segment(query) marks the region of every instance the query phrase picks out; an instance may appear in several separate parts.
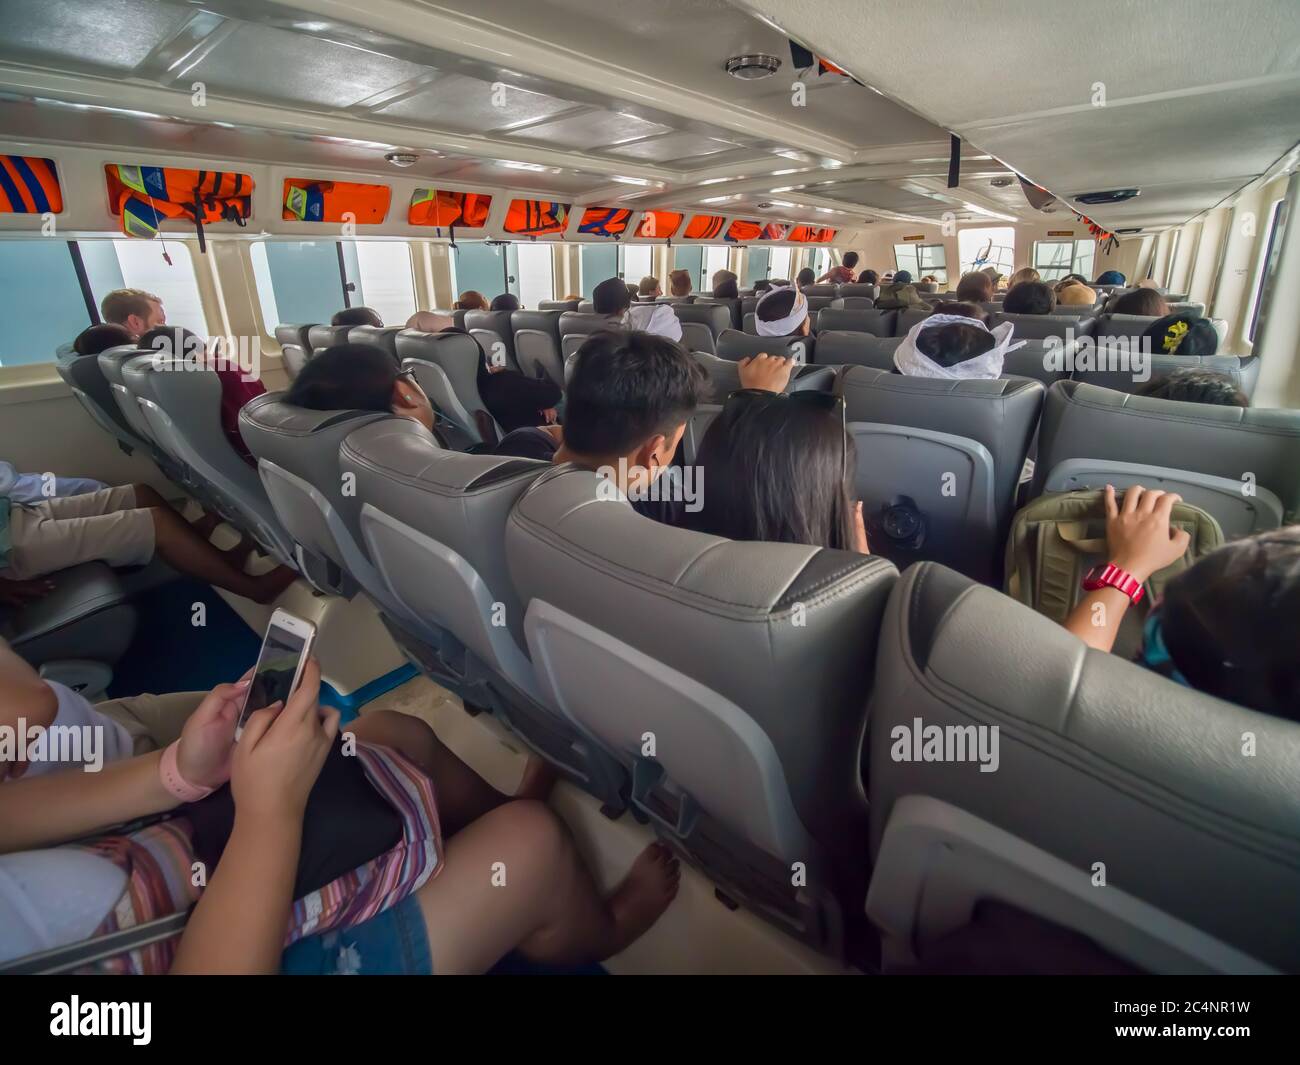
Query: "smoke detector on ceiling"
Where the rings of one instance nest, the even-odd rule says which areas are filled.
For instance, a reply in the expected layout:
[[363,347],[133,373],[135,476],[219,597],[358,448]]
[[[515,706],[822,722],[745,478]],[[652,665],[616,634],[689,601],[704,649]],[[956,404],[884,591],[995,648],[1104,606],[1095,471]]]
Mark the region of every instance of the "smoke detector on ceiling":
[[772,208],[773,204],[769,202],[761,202],[756,205],[757,209],[766,210]]
[[994,177],[990,182],[991,186],[998,188],[1004,188],[1013,184],[1013,178],[1006,176]]
[[742,80],[755,80],[773,76],[781,66],[781,60],[777,57],[765,54],[751,54],[747,55],[734,56],[726,60],[725,69],[728,74]]
[[385,159],[393,165],[404,168],[412,166],[419,161],[419,155],[413,152],[397,151],[386,153]]

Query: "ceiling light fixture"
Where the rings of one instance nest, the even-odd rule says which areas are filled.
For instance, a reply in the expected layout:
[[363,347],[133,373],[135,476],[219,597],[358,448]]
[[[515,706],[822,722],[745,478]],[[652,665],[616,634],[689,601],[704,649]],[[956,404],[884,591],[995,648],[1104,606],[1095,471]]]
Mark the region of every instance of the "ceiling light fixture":
[[1016,217],[998,213],[991,211],[977,205],[967,202],[963,202],[962,207],[969,211],[984,216],[1010,222],[1014,222],[1018,220]]
[[730,57],[723,66],[728,74],[742,80],[757,80],[774,75],[781,66],[781,60],[777,57],[765,54],[749,54]]
[[392,151],[385,154],[385,159],[393,165],[398,167],[405,168],[412,166],[419,161],[419,155],[413,152],[399,151]]

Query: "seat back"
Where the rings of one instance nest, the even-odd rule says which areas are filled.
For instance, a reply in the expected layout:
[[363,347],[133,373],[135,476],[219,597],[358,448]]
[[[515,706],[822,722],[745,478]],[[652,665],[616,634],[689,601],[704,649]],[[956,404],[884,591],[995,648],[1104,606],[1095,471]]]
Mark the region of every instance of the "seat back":
[[843,298],[869,298],[874,301],[879,292],[879,286],[865,283],[848,283],[838,286],[836,295]]
[[374,595],[378,581],[374,578],[373,567],[361,544],[357,492],[340,475],[339,446],[350,431],[369,422],[394,420],[388,413],[358,410],[317,411],[284,403],[284,392],[262,394],[240,409],[240,432],[258,463],[258,473],[282,525],[293,538],[300,571],[322,592],[351,597],[361,585],[384,610],[385,600]]
[[801,292],[808,298],[834,298],[840,295],[840,286],[833,284],[820,283],[803,286]]
[[581,300],[540,300],[537,308],[541,311],[578,311]]
[[841,331],[820,332],[817,337],[817,354],[819,364],[827,366],[852,365],[864,365],[889,371],[893,369],[893,355],[902,338],[877,336],[863,332]]
[[819,334],[828,331],[850,331],[866,333],[883,337],[892,336],[894,331],[894,323],[899,312],[895,310],[838,310],[831,307],[819,312],[816,317],[816,329]]
[[853,366],[841,378],[848,422],[858,450],[857,485],[872,548],[902,565],[921,559],[944,562],[980,580],[999,580],[1002,550],[1015,508],[1017,486],[1043,403],[1044,390],[1039,382],[1018,378],[956,381],[905,376],[863,366]]
[[738,329],[742,327],[744,313],[742,300],[738,298],[721,298],[709,296],[699,296],[692,306],[718,306],[726,308],[729,318],[730,328]]
[[279,520],[256,472],[232,446],[223,429],[220,416],[222,387],[216,371],[165,357],[153,356],[131,360],[122,371],[157,443],[184,466],[189,474],[199,479],[221,513],[282,562],[291,564],[295,554],[293,540]]
[[559,324],[560,310],[521,311],[512,312],[511,322],[514,332],[516,357],[521,371],[530,377],[537,378],[547,377],[563,388],[563,361],[561,355]]
[[1001,312],[992,316],[988,324],[992,328],[1004,322],[1011,322],[1014,326],[1013,339],[1041,340],[1051,337],[1065,339],[1068,332],[1075,337],[1093,335],[1096,320],[1090,317],[1079,317],[1071,315],[1010,314]]
[[465,328],[479,343],[493,365],[505,366],[511,369],[518,369],[514,343],[514,334],[511,318],[514,311],[469,311],[465,317]]
[[398,334],[405,330],[403,326],[382,327],[366,326],[357,326],[352,328],[348,335],[348,342],[353,343],[361,343],[380,348],[389,354],[396,361],[400,361],[397,354],[396,341]]
[[1052,386],[1045,401],[1032,494],[1069,488],[1101,488],[1109,483],[1121,488],[1135,483],[1177,491],[1189,502],[1212,514],[1229,537],[1300,520],[1300,432],[1300,411],[1184,403],[1130,395],[1078,381],[1061,381]]
[[95,357],[122,419],[135,436],[157,447],[159,443],[155,438],[151,428],[133,395],[128,390],[123,378],[123,371],[125,364],[136,358],[151,358],[152,353],[131,345],[107,349]]
[[[517,502],[506,527],[506,555],[514,584],[527,608],[525,631],[539,681],[556,710],[632,771],[632,801],[662,835],[689,851],[727,891],[822,946],[836,937],[833,922],[803,920],[809,910],[825,916],[861,846],[864,813],[859,776],[859,746],[870,683],[862,649],[870,648],[896,570],[884,559],[788,544],[733,542],[655,523],[603,489],[598,475],[567,464],[545,472]],[[808,886],[791,889],[790,863],[810,854]],[[646,755],[647,734],[653,739],[653,758]]]
[[[708,376],[708,404],[722,404],[732,392],[741,389],[738,362],[702,352],[696,351],[692,354],[698,364],[704,369]],[[788,392],[793,391],[797,378],[793,372],[783,391]]]
[[484,415],[491,422],[491,417],[478,391],[477,380],[482,353],[474,337],[459,333],[427,333],[405,329],[396,338],[396,347],[403,366],[412,368],[419,383],[439,413],[452,423],[474,443],[485,442],[480,423]]
[[584,312],[564,312],[558,318],[558,330],[561,337],[578,334],[584,336],[596,332],[620,328],[617,322],[607,316]]
[[284,344],[281,349],[282,363],[286,373],[291,381],[296,378],[310,359],[309,349],[297,344]]
[[736,361],[746,357],[762,353],[786,355],[801,363],[812,362],[815,345],[814,337],[808,336],[780,337],[762,337],[733,330],[725,330],[718,339],[716,354],[721,358]]
[[893,335],[899,337],[905,337],[910,331],[915,326],[934,312],[927,308],[907,308],[896,312],[893,327]]
[[[924,564],[911,568],[893,590],[878,648],[870,724],[868,787],[874,867],[867,911],[885,934],[887,957],[965,925],[981,898],[1005,902],[1074,929],[1140,968],[1159,972],[1248,971],[1300,969],[1300,924],[1292,918],[1300,884],[1300,725],[1211,698],[1111,654],[1089,649],[1070,633],[1015,601],[940,566]],[[922,754],[917,725],[946,737],[943,761]],[[990,756],[996,732],[997,770],[981,772],[979,741]],[[1243,736],[1252,737],[1254,757],[1242,758]]]
[[848,310],[867,310],[874,309],[874,299],[870,297],[848,296],[850,297],[837,297],[830,302],[827,309]]
[[309,335],[312,324],[279,324],[274,327],[274,335],[276,339],[282,346],[289,345],[295,345],[310,353],[311,347]]
[[316,324],[308,327],[307,339],[312,353],[346,342],[353,326],[334,326],[326,324]]
[[[128,452],[136,448],[143,448],[147,452],[152,451],[151,441],[142,437],[127,418],[114,393],[97,356],[81,356],[74,359],[60,360],[55,367],[80,404],[97,424],[116,439]],[[139,350],[133,345],[128,345],[120,350],[133,352]],[[106,354],[119,350],[115,348],[107,350]]]
[[731,321],[727,308],[718,305],[700,304],[683,304],[673,308],[683,328],[683,342],[692,351],[715,352],[717,338],[730,327]]
[[1251,395],[1258,377],[1258,358],[1251,356],[1243,358],[1227,355],[1205,356],[1185,356],[1153,354],[1135,362],[1132,358],[1124,359],[1117,357],[1120,353],[1100,344],[1094,358],[1085,365],[1077,354],[1071,379],[1123,392],[1136,393],[1144,389],[1151,382],[1159,381],[1180,370],[1202,370],[1226,375],[1247,397]]

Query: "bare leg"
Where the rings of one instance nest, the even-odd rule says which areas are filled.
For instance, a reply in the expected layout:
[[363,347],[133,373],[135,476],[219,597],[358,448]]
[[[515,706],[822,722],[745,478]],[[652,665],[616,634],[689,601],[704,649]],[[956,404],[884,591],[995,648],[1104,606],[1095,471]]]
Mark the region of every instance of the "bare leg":
[[483,973],[514,947],[535,961],[569,966],[602,960],[617,953],[650,928],[676,895],[680,872],[678,863],[661,844],[652,844],[638,857],[625,881],[608,899],[602,898],[562,822],[543,803],[519,799],[491,811],[447,842],[444,870],[417,893],[428,931],[435,973]]
[[154,520],[156,552],[167,562],[182,573],[260,603],[270,603],[297,577],[293,570],[283,565],[263,575],[252,576],[232,564],[226,554],[199,535],[174,509],[165,504],[148,509]]

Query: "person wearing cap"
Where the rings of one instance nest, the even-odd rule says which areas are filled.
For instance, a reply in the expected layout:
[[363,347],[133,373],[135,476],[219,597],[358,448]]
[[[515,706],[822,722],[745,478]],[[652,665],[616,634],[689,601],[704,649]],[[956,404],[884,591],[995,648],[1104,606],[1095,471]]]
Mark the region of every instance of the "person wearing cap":
[[611,318],[611,326],[647,332],[675,341],[680,341],[683,335],[680,322],[671,305],[654,303],[633,303],[627,287],[621,279],[614,277],[601,282],[594,287],[592,300],[595,313]]
[[1142,336],[1150,342],[1150,351],[1155,355],[1212,356],[1217,353],[1219,339],[1217,331],[1210,319],[1188,314],[1170,314],[1159,319],[1148,327]]
[[1007,321],[990,330],[984,323],[964,316],[945,314],[933,314],[915,325],[895,350],[894,365],[902,375],[952,380],[996,379],[1002,375],[1004,356],[1027,342],[1011,343],[1015,325]]

